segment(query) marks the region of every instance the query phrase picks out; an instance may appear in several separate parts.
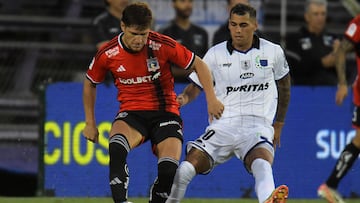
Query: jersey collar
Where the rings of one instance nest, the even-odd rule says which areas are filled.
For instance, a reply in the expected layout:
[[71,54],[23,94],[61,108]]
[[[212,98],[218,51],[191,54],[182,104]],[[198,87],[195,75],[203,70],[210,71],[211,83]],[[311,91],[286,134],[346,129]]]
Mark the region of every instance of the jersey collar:
[[[118,42],[122,49],[123,49],[127,52],[132,54],[139,53],[137,52],[132,50],[127,47],[123,41],[122,37],[124,34],[122,31],[118,36]],[[144,45],[147,46],[147,45],[148,44]]]
[[[259,49],[260,47],[260,42],[259,37],[255,34],[254,33],[253,41],[252,45],[249,50],[253,48]],[[232,45],[232,39],[229,39],[227,42],[226,46],[228,51],[230,54],[230,55],[232,54],[234,50],[236,50]]]

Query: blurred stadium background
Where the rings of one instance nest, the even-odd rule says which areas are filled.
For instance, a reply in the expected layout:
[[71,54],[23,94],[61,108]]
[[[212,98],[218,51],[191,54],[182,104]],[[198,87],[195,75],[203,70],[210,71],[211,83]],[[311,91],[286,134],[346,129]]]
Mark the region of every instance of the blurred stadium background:
[[[42,142],[41,138],[43,114],[42,90],[45,84],[61,81],[80,81],[89,63],[90,59],[95,52],[95,47],[91,34],[91,22],[93,18],[104,10],[103,0],[0,0],[0,155],[0,196],[33,196],[37,194],[39,168],[41,157]],[[261,7],[264,21],[262,30],[271,40],[281,43],[286,34],[295,31],[303,22],[303,0],[264,0]],[[213,31],[227,18],[225,9],[226,1],[216,0],[195,0],[196,4],[193,17],[194,22],[204,26],[209,32],[210,39]],[[329,0],[329,10],[328,29],[341,35],[351,15],[343,5],[341,0]],[[147,0],[154,11],[156,19],[155,28],[173,18],[170,0]],[[216,10],[221,13],[215,17],[206,15],[214,14],[209,10]],[[219,11],[219,5],[224,7],[223,11]]]

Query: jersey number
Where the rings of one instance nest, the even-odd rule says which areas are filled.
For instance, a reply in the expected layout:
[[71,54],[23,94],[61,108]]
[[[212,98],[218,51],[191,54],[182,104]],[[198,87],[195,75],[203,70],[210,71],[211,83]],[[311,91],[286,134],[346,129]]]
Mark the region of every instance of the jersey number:
[[214,130],[210,130],[206,132],[202,137],[203,140],[207,140],[211,138],[215,133],[215,131]]

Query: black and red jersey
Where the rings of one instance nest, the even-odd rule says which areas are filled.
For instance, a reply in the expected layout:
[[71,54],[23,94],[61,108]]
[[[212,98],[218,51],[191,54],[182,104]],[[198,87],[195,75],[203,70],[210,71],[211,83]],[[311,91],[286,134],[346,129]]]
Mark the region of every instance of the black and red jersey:
[[169,37],[156,32],[151,31],[146,44],[140,52],[132,52],[126,48],[124,44],[121,40],[123,33],[114,38],[101,48],[94,57],[90,65],[86,76],[92,83],[97,84],[103,82],[107,71],[111,72],[114,78],[114,83],[118,90],[118,94],[117,98],[120,103],[120,111],[143,110],[149,111],[156,110],[171,112],[179,115],[179,105],[176,101],[176,95],[174,91],[174,79],[171,72],[171,65],[174,64],[181,68],[188,69],[192,64],[195,57],[194,53],[189,50],[179,43]]
[[360,15],[358,15],[350,21],[346,29],[344,34],[347,39],[351,41],[354,45],[356,54],[357,72],[358,74],[355,81],[354,80],[353,91],[354,96],[353,98],[353,102],[358,106],[360,106],[360,81],[359,77],[360,71]]

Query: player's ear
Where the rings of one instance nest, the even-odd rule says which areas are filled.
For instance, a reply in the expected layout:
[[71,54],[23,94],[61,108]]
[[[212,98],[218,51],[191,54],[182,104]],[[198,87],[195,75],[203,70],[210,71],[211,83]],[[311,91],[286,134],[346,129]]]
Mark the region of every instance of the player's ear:
[[125,23],[122,21],[120,23],[121,30],[124,31],[126,27]]
[[258,28],[258,23],[256,19],[251,19],[250,21],[252,25],[254,28],[254,30],[257,30]]

